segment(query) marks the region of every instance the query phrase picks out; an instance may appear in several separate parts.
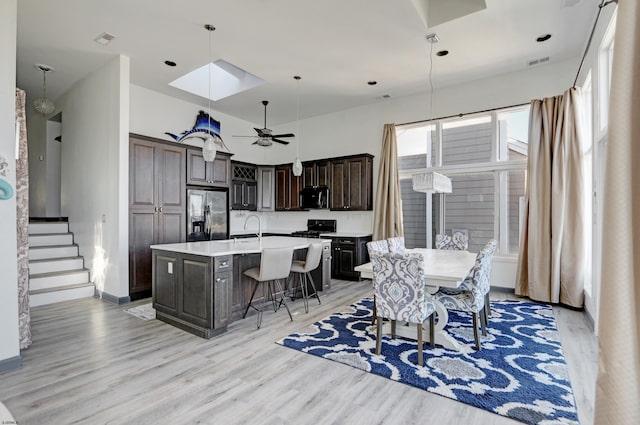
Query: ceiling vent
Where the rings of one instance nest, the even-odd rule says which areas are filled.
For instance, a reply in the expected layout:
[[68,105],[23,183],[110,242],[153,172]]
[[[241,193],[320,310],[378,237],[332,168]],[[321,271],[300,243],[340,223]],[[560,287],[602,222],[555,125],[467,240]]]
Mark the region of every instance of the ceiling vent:
[[108,45],[115,37],[114,35],[104,32],[103,33],[97,36],[94,40],[95,42],[104,46]]
[[549,62],[549,58],[550,59],[547,55],[547,57],[540,58],[528,61],[528,66],[533,66]]

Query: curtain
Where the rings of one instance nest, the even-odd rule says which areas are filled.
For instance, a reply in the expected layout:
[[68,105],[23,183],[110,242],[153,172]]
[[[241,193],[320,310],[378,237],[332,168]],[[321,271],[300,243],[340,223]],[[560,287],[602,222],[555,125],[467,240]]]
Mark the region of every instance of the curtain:
[[374,210],[374,219],[373,240],[379,240],[399,236],[403,236],[403,229],[400,185],[398,169],[397,144],[395,126],[394,124],[384,124],[382,147],[380,158],[380,165],[377,182],[375,203]]
[[585,219],[583,205],[585,201],[583,170],[584,166],[578,108],[578,93],[574,87],[559,96],[532,101],[529,128],[527,188],[527,205],[520,251],[516,284],[516,294],[527,296],[536,301],[559,303],[579,308],[583,307],[584,296],[583,292],[586,261]]
[[640,149],[640,42],[640,5],[635,1],[619,1],[615,38],[615,49],[612,73],[606,160],[603,226],[602,266],[599,319],[599,373],[596,386],[595,424],[640,424]]
[[24,349],[30,346],[32,341],[31,337],[30,322],[29,291],[28,247],[29,201],[28,149],[27,142],[25,107],[26,98],[25,91],[16,88],[16,128],[17,132],[16,163],[16,171],[17,243],[18,289],[19,315],[19,333],[20,349]]

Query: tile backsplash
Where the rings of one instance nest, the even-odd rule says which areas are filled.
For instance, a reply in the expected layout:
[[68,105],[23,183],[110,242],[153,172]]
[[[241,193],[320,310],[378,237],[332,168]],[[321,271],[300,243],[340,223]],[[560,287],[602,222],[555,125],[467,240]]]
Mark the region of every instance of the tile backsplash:
[[[328,210],[318,210],[295,212],[266,212],[244,211],[231,210],[230,213],[230,233],[246,231],[244,229],[244,223],[248,215],[254,214],[260,217],[262,221],[263,232],[274,231],[287,231],[306,230],[307,222],[308,219],[333,219],[337,220],[337,232],[372,232],[373,224],[373,211],[345,212],[335,212]],[[250,229],[256,229],[256,223],[252,221],[249,225]]]

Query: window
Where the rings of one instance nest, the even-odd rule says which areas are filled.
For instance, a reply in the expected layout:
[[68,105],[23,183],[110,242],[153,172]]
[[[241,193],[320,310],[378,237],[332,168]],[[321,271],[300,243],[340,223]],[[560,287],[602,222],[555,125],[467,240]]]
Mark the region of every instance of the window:
[[[492,113],[443,121],[409,128],[397,127],[397,134],[403,217],[405,232],[405,244],[409,247],[433,247],[436,233],[451,233],[452,229],[463,229],[469,233],[469,251],[478,252],[489,239],[498,239],[500,255],[517,255],[522,224],[526,179],[526,168],[529,110],[529,106],[502,110]],[[411,175],[414,169],[431,168],[451,178],[453,190],[451,194],[426,194],[412,190]]]

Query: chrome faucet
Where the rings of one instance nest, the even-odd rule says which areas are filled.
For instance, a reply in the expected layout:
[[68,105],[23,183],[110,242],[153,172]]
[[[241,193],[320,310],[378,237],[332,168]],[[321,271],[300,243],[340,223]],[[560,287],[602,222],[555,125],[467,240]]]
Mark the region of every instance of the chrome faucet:
[[260,243],[262,239],[262,233],[261,226],[262,228],[261,218],[255,214],[251,214],[246,217],[244,224],[244,228],[246,231],[247,227],[247,224],[250,218],[254,218],[258,220],[258,232],[257,236],[258,236]]

